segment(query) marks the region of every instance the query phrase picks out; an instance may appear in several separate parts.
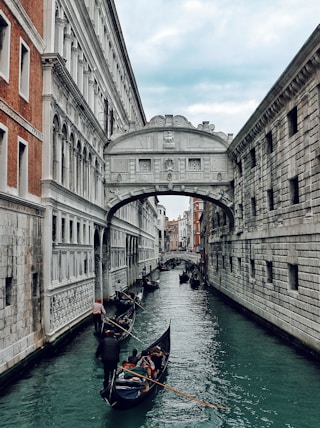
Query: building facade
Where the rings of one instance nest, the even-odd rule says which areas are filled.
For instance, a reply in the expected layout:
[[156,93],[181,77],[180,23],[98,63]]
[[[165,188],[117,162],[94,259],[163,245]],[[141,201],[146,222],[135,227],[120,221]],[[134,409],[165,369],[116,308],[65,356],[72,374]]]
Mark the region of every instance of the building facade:
[[14,2],[10,2],[10,8],[5,1],[0,4],[0,190],[0,357],[0,374],[43,345],[43,321],[42,316],[44,295],[42,287],[43,273],[42,241],[43,235],[43,226],[42,221],[44,209],[41,203],[41,167],[43,138],[42,105],[42,78],[41,55],[44,49],[43,32],[43,9],[41,3],[38,8],[32,8],[28,1],[22,1],[23,10]]
[[108,211],[105,205],[105,164],[108,160],[105,150],[114,134],[124,133],[132,122],[138,128],[145,124],[145,116],[113,1],[80,0],[76,2],[43,0],[34,8],[29,1],[3,1],[0,7],[1,38],[0,73],[1,108],[0,117],[0,161],[2,172],[0,182],[1,262],[0,327],[1,336],[0,374],[12,368],[46,343],[53,343],[90,315],[95,298],[109,299],[114,294],[114,280],[121,279],[122,288],[132,285],[139,276],[143,265],[155,270],[159,260],[156,198],[151,198],[129,204],[116,212],[110,224],[105,223]]
[[315,352],[320,353],[320,289],[319,285],[320,213],[320,66],[320,26],[313,33],[249,119],[230,145],[228,152],[234,164],[234,228],[232,229],[224,213],[219,207],[211,206],[203,227],[211,230],[207,235],[205,260],[209,283],[226,295],[286,335]]

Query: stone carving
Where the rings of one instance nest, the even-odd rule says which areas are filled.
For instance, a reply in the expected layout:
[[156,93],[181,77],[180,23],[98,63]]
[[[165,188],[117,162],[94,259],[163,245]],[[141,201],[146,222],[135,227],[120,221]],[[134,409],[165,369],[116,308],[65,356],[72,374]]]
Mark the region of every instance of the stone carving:
[[169,158],[167,159],[166,159],[165,163],[165,167],[167,171],[172,171],[173,169],[174,164],[173,159]]
[[175,147],[174,136],[172,131],[165,131],[163,137],[164,143],[163,147],[166,148],[173,148]]

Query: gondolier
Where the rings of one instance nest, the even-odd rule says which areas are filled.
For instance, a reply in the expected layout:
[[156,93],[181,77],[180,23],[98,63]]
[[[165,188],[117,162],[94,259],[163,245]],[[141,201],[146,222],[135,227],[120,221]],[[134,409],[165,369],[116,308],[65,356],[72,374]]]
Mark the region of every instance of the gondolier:
[[108,385],[113,373],[117,368],[117,366],[120,360],[120,346],[118,341],[115,337],[113,331],[110,330],[104,333],[106,337],[100,342],[96,352],[96,357],[102,360],[104,367],[104,387],[105,389]]
[[96,332],[101,332],[102,322],[102,315],[106,315],[106,312],[104,307],[101,301],[101,299],[97,299],[93,306],[92,310],[93,318],[95,329]]

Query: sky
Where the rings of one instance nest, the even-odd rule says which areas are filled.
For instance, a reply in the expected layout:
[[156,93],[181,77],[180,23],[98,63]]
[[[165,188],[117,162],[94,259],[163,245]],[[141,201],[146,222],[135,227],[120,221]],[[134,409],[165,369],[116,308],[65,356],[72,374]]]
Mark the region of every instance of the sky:
[[[185,116],[195,127],[204,121],[208,121],[215,126],[215,131],[236,135],[301,48],[319,23],[320,13],[320,0],[115,0],[117,10],[124,38],[146,116],[148,122],[153,116],[169,114]],[[168,197],[159,197],[161,203],[166,206],[169,218],[177,218],[189,205],[188,198],[175,197],[176,203],[164,204]]]

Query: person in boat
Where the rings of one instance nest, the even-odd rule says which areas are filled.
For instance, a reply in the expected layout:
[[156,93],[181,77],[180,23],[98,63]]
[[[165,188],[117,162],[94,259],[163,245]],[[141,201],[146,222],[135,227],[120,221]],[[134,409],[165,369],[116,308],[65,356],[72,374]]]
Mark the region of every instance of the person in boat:
[[113,374],[117,369],[118,364],[120,360],[120,345],[114,334],[114,332],[110,330],[105,332],[105,336],[98,346],[96,353],[96,358],[101,359],[103,363],[104,369],[104,389],[108,386],[110,379],[113,375]]
[[122,281],[118,280],[115,286],[115,296],[116,300],[120,300],[121,296],[122,292],[121,294],[121,282]]
[[141,356],[136,365],[138,367],[140,367],[145,368],[149,377],[152,377],[155,367],[154,362],[153,362],[151,357],[148,353],[148,351],[144,350],[146,351],[142,351]]
[[137,356],[137,352],[138,352],[136,348],[135,347],[132,351],[132,353],[128,358],[128,362],[130,363],[137,364],[137,363],[139,359],[138,354]]
[[155,377],[159,371],[162,367],[163,357],[165,356],[165,352],[161,350],[160,346],[155,346],[149,350],[149,353],[153,362],[155,367],[154,373]]
[[97,299],[95,303],[93,305],[92,311],[94,324],[95,330],[96,332],[100,332],[102,327],[102,315],[106,315],[106,312],[104,307],[101,301],[101,299]]

